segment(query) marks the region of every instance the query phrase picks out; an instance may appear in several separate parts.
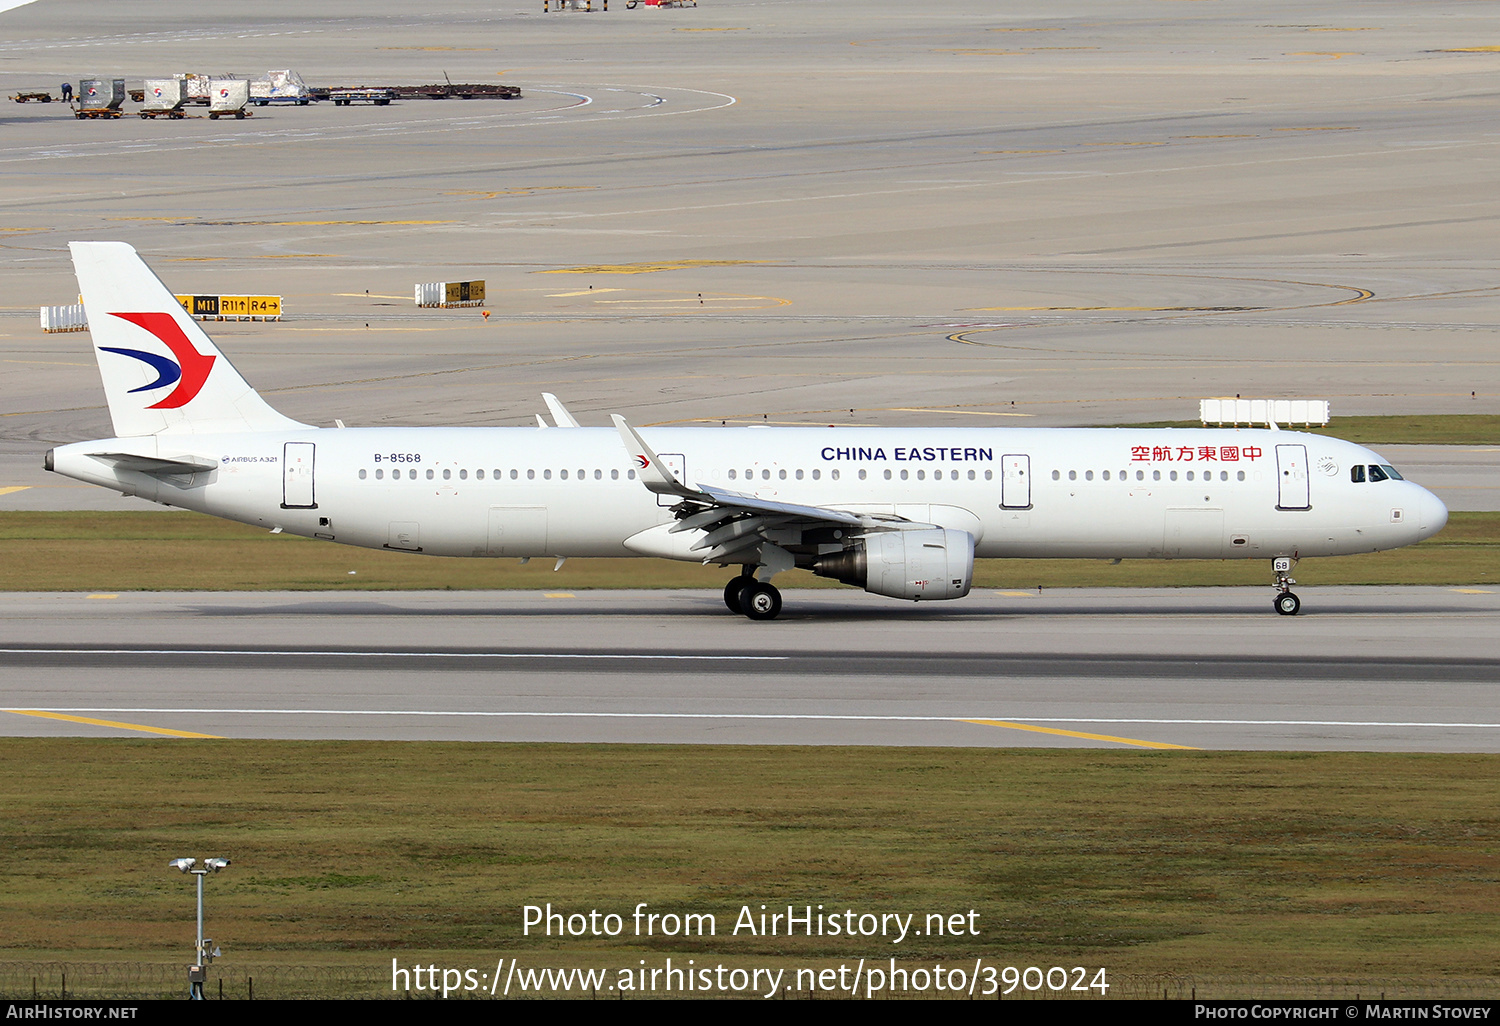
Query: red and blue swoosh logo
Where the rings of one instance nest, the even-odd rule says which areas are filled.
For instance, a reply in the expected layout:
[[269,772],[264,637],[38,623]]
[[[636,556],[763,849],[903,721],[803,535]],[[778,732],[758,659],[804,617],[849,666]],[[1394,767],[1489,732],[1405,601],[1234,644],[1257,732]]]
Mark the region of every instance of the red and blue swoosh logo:
[[158,375],[155,381],[128,391],[132,394],[177,385],[171,393],[148,409],[178,409],[192,401],[205,384],[217,356],[200,354],[191,344],[171,314],[162,312],[112,313],[112,315],[145,329],[168,347],[176,361],[157,354],[139,350],[100,346],[101,350],[137,359],[151,367]]

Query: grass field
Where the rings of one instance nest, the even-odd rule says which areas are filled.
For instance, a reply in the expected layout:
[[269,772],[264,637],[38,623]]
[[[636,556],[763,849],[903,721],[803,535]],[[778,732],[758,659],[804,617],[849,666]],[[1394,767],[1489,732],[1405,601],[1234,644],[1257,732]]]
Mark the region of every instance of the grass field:
[[[491,589],[720,588],[730,571],[688,563],[643,559],[577,559],[554,574],[551,559],[524,564],[502,559],[444,559],[345,546],[280,535],[189,512],[0,512],[0,591]],[[1307,560],[1297,567],[1297,578],[1302,585],[1482,584],[1500,581],[1500,512],[1455,512],[1443,533],[1414,547],[1366,555]],[[978,560],[975,571],[975,587],[1053,587],[1271,585],[1268,560],[1222,561],[1128,561],[1115,566],[1100,560]],[[844,587],[802,571],[777,578],[778,587]]]
[[[277,979],[270,967],[291,964],[368,970],[370,981],[388,980],[390,960],[489,969],[500,956],[535,965],[637,966],[638,960],[792,966],[895,957],[907,963],[1104,966],[1121,986],[1165,973],[1209,991],[1265,992],[1264,980],[1341,979],[1396,995],[1415,983],[1500,992],[1500,757],[1473,755],[1302,754],[866,748],[710,747],[12,739],[0,741],[1,812],[0,963],[43,959],[173,963],[192,949],[192,881],[167,868],[171,857],[227,855],[233,866],[208,881],[209,932],[228,954],[213,971],[252,975],[263,965],[257,997],[317,992],[319,985]],[[791,905],[863,912],[978,913],[979,937],[912,937],[899,946],[873,939],[730,935],[740,909]],[[564,912],[630,912],[643,900],[654,912],[714,913],[715,937],[554,939],[522,935],[521,906],[550,903]],[[390,996],[382,983],[365,983],[370,997]]]
[[[1500,415],[1486,414],[1451,415],[1377,416],[1336,417],[1329,426],[1312,428],[1291,427],[1286,429],[1329,435],[1364,445],[1423,444],[1465,445],[1492,445],[1500,441]],[[1130,427],[1197,428],[1203,426],[1197,421],[1174,421],[1123,425]]]

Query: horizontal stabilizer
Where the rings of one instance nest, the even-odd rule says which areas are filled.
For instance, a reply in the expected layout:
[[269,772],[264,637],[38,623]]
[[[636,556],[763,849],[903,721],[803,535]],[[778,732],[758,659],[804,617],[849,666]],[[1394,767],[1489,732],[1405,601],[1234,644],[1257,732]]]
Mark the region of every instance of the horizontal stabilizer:
[[123,453],[89,453],[92,458],[121,469],[156,475],[175,475],[201,473],[217,469],[219,465],[217,460],[186,456],[174,458],[154,457]]

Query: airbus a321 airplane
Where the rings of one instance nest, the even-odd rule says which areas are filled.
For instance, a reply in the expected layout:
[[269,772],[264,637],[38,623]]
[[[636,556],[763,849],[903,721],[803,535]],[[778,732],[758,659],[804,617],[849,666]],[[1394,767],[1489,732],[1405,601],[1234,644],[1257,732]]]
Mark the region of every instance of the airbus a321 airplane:
[[70,246],[117,438],[58,446],[45,454],[46,469],[129,495],[306,537],[413,553],[473,557],[660,557],[743,568],[725,587],[726,606],[757,621],[775,618],[783,605],[771,578],[796,567],[899,600],[957,599],[970,592],[975,557],[1271,559],[1277,612],[1293,616],[1301,607],[1289,573],[1297,558],[1368,552],[1408,545],[1437,533],[1448,519],[1444,503],[1365,448],[1334,438],[1273,429],[635,428],[616,415],[613,428],[583,428],[553,396],[545,396],[556,425],[531,428],[318,428],[283,417],[255,392],[128,244],[90,241]]

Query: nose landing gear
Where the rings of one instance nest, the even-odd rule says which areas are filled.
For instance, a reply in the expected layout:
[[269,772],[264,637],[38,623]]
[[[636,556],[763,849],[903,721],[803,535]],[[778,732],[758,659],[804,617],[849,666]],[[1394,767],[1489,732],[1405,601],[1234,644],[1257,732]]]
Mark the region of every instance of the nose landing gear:
[[1280,556],[1273,559],[1273,569],[1276,579],[1275,587],[1279,590],[1273,602],[1273,607],[1279,615],[1293,616],[1298,614],[1301,605],[1299,597],[1289,589],[1297,581],[1289,575],[1295,561],[1295,557]]

